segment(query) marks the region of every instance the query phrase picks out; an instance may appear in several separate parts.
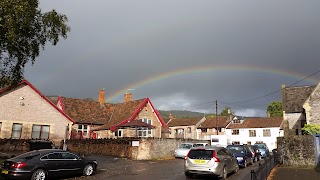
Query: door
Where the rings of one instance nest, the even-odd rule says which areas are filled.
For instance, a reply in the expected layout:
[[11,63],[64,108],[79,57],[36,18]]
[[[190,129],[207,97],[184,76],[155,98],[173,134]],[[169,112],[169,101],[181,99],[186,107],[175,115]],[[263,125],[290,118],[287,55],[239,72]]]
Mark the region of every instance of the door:
[[77,155],[67,152],[62,152],[61,155],[63,160],[64,172],[66,174],[80,173],[82,170],[82,164],[81,157],[80,159]]
[[50,177],[51,176],[55,176],[62,175],[64,166],[63,168],[62,158],[60,153],[51,153],[41,158],[42,163],[43,161],[44,166],[46,169]]

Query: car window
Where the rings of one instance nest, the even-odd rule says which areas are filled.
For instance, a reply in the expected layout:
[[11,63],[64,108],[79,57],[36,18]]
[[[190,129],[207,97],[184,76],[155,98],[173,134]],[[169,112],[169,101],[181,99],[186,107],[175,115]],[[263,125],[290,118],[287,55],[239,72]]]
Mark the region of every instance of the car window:
[[232,153],[244,153],[244,150],[242,146],[228,146],[227,149]]
[[52,153],[46,156],[48,156],[49,157],[47,158],[51,160],[62,159],[61,154],[62,153]]
[[61,153],[63,159],[71,160],[78,159],[79,159],[79,157],[73,154],[69,153]]
[[228,155],[228,152],[224,149],[222,149],[218,151],[217,154],[220,155]]
[[192,144],[182,144],[178,147],[183,148],[189,149],[192,148]]
[[191,159],[211,159],[213,156],[213,150],[190,150],[188,157]]

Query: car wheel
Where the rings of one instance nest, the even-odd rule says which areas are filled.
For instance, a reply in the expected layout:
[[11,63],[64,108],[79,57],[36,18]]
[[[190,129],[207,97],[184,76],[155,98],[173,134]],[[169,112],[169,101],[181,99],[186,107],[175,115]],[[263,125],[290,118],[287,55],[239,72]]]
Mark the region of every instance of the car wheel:
[[46,172],[42,169],[36,169],[38,170],[34,171],[31,177],[31,180],[45,180],[46,178]]
[[223,169],[223,171],[220,178],[222,179],[226,179],[227,178],[227,174],[228,174],[225,166]]
[[247,160],[244,160],[244,168],[248,167],[247,166]]
[[92,175],[93,173],[94,168],[92,164],[88,164],[84,167],[83,171],[83,175],[88,176]]
[[234,173],[237,173],[239,170],[239,165],[236,165],[236,167],[234,171]]
[[192,178],[193,175],[191,173],[185,172],[185,176],[189,179],[193,179]]

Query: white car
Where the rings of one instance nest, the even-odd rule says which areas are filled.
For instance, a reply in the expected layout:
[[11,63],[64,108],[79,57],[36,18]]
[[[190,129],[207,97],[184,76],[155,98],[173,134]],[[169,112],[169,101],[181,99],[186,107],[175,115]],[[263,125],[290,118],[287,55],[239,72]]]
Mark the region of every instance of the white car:
[[174,156],[179,158],[183,158],[188,154],[189,150],[193,147],[194,143],[183,143],[175,150],[174,155]]
[[193,143],[189,142],[187,143],[183,143],[175,150],[174,155],[176,157],[181,158],[185,158],[185,157],[188,153],[191,148],[196,147],[206,147],[210,145],[207,143]]

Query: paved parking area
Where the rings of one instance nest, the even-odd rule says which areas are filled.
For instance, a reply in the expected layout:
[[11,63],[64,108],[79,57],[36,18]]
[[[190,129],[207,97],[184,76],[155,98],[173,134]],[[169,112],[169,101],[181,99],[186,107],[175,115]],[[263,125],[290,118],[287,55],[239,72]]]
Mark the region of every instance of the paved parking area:
[[[183,159],[162,160],[154,161],[138,161],[101,156],[92,156],[92,158],[95,158],[98,162],[99,167],[97,172],[95,175],[88,177],[77,177],[67,178],[68,180],[75,179],[98,179],[121,180],[125,179],[136,180],[146,179],[159,180],[180,180],[187,179],[184,174],[183,167],[184,163]],[[230,175],[227,179],[230,180],[237,180],[242,179],[249,174],[252,169],[256,169],[259,165],[258,163],[253,164],[244,169],[240,169],[239,173]],[[192,179],[212,179],[212,177],[206,176],[196,176]]]

